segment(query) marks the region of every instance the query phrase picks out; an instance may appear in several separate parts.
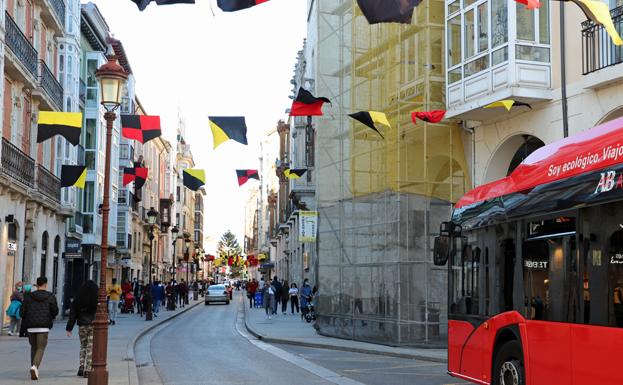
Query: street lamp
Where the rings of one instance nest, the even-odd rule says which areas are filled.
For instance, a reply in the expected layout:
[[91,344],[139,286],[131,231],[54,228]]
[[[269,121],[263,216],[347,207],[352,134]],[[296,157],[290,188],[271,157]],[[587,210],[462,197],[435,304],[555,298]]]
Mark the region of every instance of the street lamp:
[[[153,269],[152,265],[153,255],[153,241],[155,237],[153,232],[156,221],[158,213],[152,206],[147,213],[149,227],[148,238],[150,242],[150,251],[148,273],[149,271],[149,283],[148,287],[151,291],[153,282]],[[146,310],[146,316],[145,320],[149,321],[153,320],[153,298],[151,293],[147,293],[146,298],[145,304]]]
[[176,252],[175,252],[177,237],[179,233],[179,229],[177,225],[175,225],[171,230],[173,241],[172,240],[173,256],[173,281],[175,281],[176,277]]
[[111,151],[113,124],[117,117],[115,112],[121,104],[121,98],[124,86],[129,76],[118,63],[110,45],[107,54],[107,63],[103,64],[95,73],[101,92],[101,103],[106,111],[103,116],[106,121],[106,140],[103,195],[102,210],[101,263],[97,311],[94,323],[94,330],[92,370],[89,374],[88,385],[108,385],[107,359],[108,322],[106,281],[107,267],[108,237],[108,230],[110,206],[110,185]]

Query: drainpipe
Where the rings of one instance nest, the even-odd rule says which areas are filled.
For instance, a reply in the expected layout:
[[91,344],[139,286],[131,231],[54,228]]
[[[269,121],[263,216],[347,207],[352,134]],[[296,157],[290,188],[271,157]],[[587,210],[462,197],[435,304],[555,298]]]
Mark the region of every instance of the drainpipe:
[[560,1],[560,42],[561,46],[560,50],[561,54],[561,99],[563,119],[563,137],[567,138],[569,134],[568,121],[567,90],[566,77],[566,64],[565,41],[565,20],[564,1]]
[[475,122],[462,120],[461,123],[461,128],[466,132],[470,133],[471,137],[471,178],[472,184],[475,188],[475,180],[476,174],[475,169],[476,157],[475,128],[479,125],[471,125]]

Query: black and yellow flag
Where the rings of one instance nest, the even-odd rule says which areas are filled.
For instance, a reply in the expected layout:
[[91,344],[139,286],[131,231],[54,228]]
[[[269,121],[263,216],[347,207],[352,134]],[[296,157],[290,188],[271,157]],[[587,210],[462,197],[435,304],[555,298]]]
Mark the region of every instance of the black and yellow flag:
[[210,127],[212,131],[214,139],[214,150],[221,144],[230,139],[238,142],[244,145],[247,145],[247,129],[246,122],[244,117],[209,117]]
[[287,178],[292,179],[298,179],[302,177],[308,170],[309,169],[293,169],[287,168],[284,170],[284,174]]
[[381,112],[373,111],[362,111],[348,115],[354,119],[362,123],[375,131],[384,139],[384,137],[376,126],[377,123],[392,128],[385,114]]
[[187,169],[183,171],[183,185],[193,191],[197,191],[201,187],[205,185],[206,178],[205,175],[205,171],[201,169]]
[[87,170],[86,166],[62,165],[61,172],[61,187],[72,187],[74,186],[79,188],[84,189],[86,180]]
[[420,4],[421,0],[356,0],[363,14],[370,24],[385,23],[396,23],[411,24],[413,12],[414,8]]
[[531,105],[530,104],[518,101],[517,100],[505,99],[506,100],[502,100],[491,103],[483,107],[483,108],[487,109],[489,108],[504,107],[508,112],[513,107],[517,107],[522,106],[529,107],[527,108],[532,109]]
[[82,124],[82,113],[66,112],[39,111],[38,122],[37,143],[40,143],[57,135],[61,135],[73,145],[78,146],[80,137]]

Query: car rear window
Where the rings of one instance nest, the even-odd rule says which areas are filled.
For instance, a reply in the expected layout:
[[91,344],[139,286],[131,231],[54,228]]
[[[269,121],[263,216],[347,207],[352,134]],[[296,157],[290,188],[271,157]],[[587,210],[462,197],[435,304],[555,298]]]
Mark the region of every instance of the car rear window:
[[211,286],[207,289],[210,291],[225,291],[225,286],[221,285],[214,285],[216,286]]

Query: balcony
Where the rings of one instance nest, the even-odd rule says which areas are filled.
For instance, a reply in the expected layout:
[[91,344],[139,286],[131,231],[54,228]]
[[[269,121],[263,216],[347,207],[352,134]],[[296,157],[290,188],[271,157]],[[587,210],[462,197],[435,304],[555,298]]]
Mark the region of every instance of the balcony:
[[39,164],[37,166],[37,174],[36,178],[38,191],[44,195],[51,199],[56,203],[60,204],[61,192],[61,180],[43,166]]
[[[610,37],[602,25],[596,25],[592,20],[587,20],[582,23],[582,67],[583,75],[589,75],[592,79],[587,83],[591,84],[591,88],[599,88],[600,85],[614,81],[623,79],[623,75],[620,68],[610,68],[623,62],[623,47],[614,45]],[[610,10],[610,12],[616,29],[620,34],[623,29],[623,5]]]
[[119,150],[120,161],[121,160],[126,160],[132,163],[134,163],[135,159],[135,150],[133,145],[127,144],[121,144]]
[[131,197],[131,193],[126,189],[120,189],[118,195],[118,205],[124,207],[129,206],[130,200],[132,199]]
[[64,0],[38,0],[41,6],[41,16],[48,26],[54,28],[57,35],[62,35],[64,32],[64,26],[66,10],[66,6]]
[[63,109],[63,88],[44,61],[41,61],[39,66],[40,70],[38,81],[38,86],[32,95],[39,97],[42,102],[42,106],[46,109],[59,111]]
[[69,218],[68,223],[69,228],[69,232],[71,232],[81,234],[83,233],[83,214],[79,212],[75,212],[74,217]]
[[6,29],[5,40],[6,46],[9,48],[7,58],[10,60],[5,60],[5,71],[15,78],[24,82],[32,88],[36,88],[36,81],[38,77],[38,55],[35,49],[8,12],[5,12],[5,31]]
[[4,138],[2,138],[2,151],[1,162],[2,168],[0,172],[16,181],[17,181],[30,188],[34,188],[35,176],[35,161],[10,142]]
[[551,55],[549,2],[534,10],[526,10],[523,4],[501,0],[479,0],[469,1],[449,0],[446,5],[446,91],[447,117],[484,121],[508,114],[504,109],[481,109],[487,104],[503,99],[515,99],[531,103],[552,99],[551,80]]

